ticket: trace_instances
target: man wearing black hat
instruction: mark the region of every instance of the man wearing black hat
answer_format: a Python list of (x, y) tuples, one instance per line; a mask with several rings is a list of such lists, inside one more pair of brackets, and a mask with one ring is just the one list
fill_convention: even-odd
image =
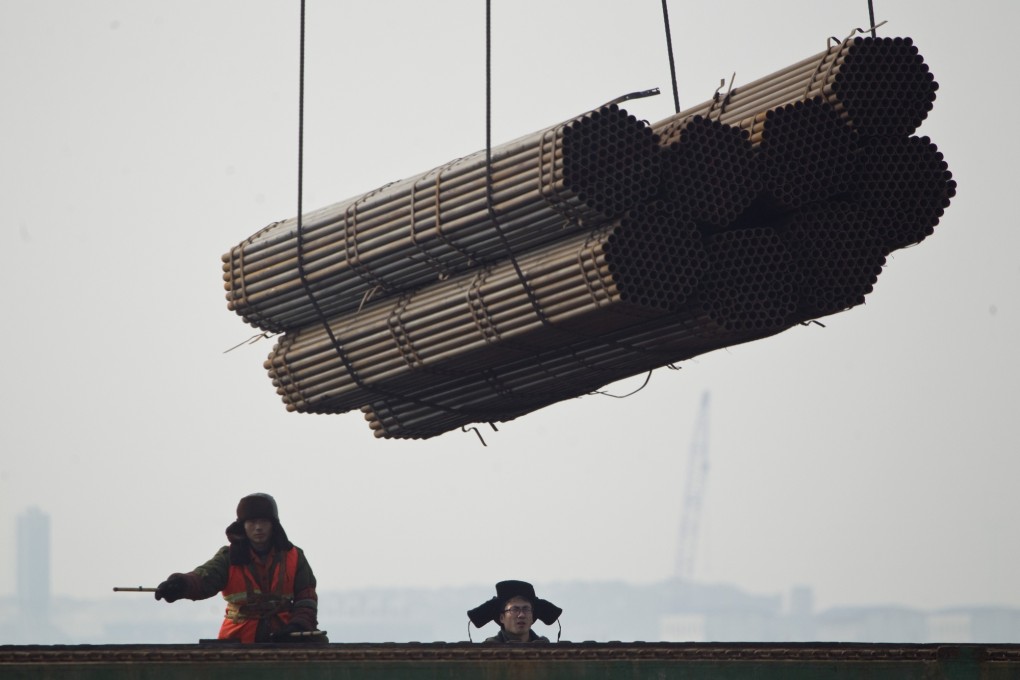
[(243, 497), (236, 508), (237, 519), (225, 529), (229, 545), (222, 547), (211, 560), (187, 574), (173, 573), (155, 589), (155, 598), (170, 603), (180, 599), (203, 600), (221, 591), (228, 604), (218, 637), (246, 642), (287, 642), (313, 639), (296, 633), (315, 631), (317, 624), (316, 580), (303, 551), (291, 543), (280, 523), (275, 500), (269, 494), (257, 493)]
[(554, 623), (563, 611), (548, 601), (537, 597), (532, 584), (522, 581), (508, 580), (496, 583), (496, 596), (479, 606), (467, 612), (470, 620), (479, 629), (490, 621), (495, 621), (500, 627), (500, 631), (494, 636), (486, 639), (485, 642), (509, 643), (514, 642), (549, 642), (548, 638), (538, 635), (531, 629), (536, 618), (547, 625)]

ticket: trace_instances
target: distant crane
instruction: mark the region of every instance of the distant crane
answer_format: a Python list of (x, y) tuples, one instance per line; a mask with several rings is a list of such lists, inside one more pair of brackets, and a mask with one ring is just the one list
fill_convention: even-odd
[(704, 496), (708, 470), (709, 392), (705, 391), (702, 395), (700, 407), (688, 456), (688, 466), (679, 531), (674, 576), (687, 582), (691, 579), (694, 569), (702, 503)]

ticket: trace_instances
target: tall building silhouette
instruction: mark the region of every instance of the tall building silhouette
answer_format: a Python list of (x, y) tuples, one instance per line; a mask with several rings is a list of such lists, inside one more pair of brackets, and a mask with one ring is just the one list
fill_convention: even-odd
[(50, 516), (36, 507), (31, 507), (17, 517), (16, 533), (17, 547), (16, 553), (17, 565), (17, 596), (22, 618), (29, 628), (45, 626), (48, 622), (50, 605)]

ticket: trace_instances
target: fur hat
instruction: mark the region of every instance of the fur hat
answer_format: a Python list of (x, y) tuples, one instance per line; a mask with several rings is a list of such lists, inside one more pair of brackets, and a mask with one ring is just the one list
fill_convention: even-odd
[(467, 612), (469, 619), (476, 627), (480, 628), (491, 621), (498, 623), (507, 602), (514, 597), (519, 597), (529, 601), (534, 609), (535, 619), (541, 621), (547, 625), (554, 623), (562, 613), (562, 609), (548, 601), (537, 597), (534, 588), (530, 583), (514, 580), (509, 580), (496, 583), (496, 596), (481, 605)]
[(264, 493), (254, 493), (241, 498), (237, 506), (236, 513), (237, 519), (227, 527), (225, 532), (230, 544), (230, 560), (232, 564), (248, 564), (251, 559), (248, 540), (244, 527), (245, 520), (260, 519), (270, 519), (273, 523), (273, 529), (271, 538), (272, 548), (276, 550), (289, 550), (292, 546), (285, 531), (279, 521), (278, 507), (275, 500), (271, 495)]
[(277, 505), (274, 498), (268, 494), (262, 493), (255, 493), (244, 497), (239, 502), (236, 511), (237, 520), (243, 521), (254, 519), (272, 519), (278, 521), (279, 517)]

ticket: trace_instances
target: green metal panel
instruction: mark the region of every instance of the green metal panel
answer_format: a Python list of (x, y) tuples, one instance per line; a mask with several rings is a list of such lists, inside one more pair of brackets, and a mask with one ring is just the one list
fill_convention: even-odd
[(574, 643), (523, 645), (493, 645), (463, 643), (393, 644), (269, 645), (200, 644), (196, 645), (0, 646), (0, 680), (211, 680), (240, 677), (250, 680), (378, 680), (396, 678), (411, 680), (908, 680), (1020, 680), (1020, 645), (724, 644), (620, 643)]

